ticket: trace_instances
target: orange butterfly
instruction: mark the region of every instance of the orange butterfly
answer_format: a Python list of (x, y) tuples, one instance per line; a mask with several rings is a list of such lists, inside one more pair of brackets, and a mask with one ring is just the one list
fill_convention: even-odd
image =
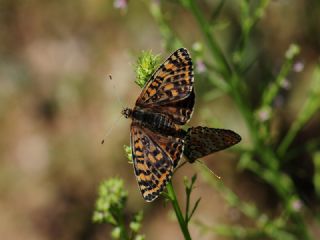
[(163, 190), (169, 180), (183, 153), (184, 153), (191, 163), (198, 158), (233, 145), (240, 141), (240, 136), (230, 130), (217, 129), (198, 127), (185, 131), (180, 127), (186, 124), (190, 120), (193, 110), (195, 99), (193, 84), (194, 82), (193, 65), (189, 52), (184, 47), (175, 51), (154, 73), (146, 84), (137, 100), (133, 109), (125, 108), (121, 113), (127, 118), (132, 118), (131, 131), (131, 142), (134, 170), (143, 197), (146, 201), (150, 202), (157, 198)]

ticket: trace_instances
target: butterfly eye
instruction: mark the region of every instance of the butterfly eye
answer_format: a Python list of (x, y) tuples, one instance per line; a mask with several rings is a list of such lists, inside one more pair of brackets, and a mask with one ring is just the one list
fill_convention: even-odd
[(132, 112), (132, 110), (128, 108), (126, 108), (122, 110), (121, 113), (125, 118), (129, 118), (131, 116)]

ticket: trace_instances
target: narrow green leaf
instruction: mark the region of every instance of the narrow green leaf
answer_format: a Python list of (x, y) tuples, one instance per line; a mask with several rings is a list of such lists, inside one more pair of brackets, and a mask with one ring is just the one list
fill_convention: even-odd
[(201, 198), (197, 198), (199, 199), (196, 201), (194, 206), (190, 214), (189, 215), (188, 219), (187, 220), (187, 224), (191, 219), (199, 204), (201, 200)]

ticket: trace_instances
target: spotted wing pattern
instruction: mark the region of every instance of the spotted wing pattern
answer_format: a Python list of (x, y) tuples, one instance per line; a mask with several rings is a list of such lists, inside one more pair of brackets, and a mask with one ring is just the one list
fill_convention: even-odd
[(241, 137), (236, 133), (230, 130), (213, 128), (203, 127), (200, 126), (189, 129), (185, 139), (185, 143), (184, 154), (190, 163), (192, 163), (197, 159), (218, 151), (225, 149), (236, 144), (241, 141)]
[(175, 123), (179, 125), (183, 125), (187, 123), (190, 119), (192, 115), (195, 101), (195, 97), (194, 90), (192, 90), (189, 96), (183, 100), (170, 103), (163, 105), (157, 106), (154, 111), (162, 113), (165, 113), (171, 117)]
[(179, 138), (175, 138), (171, 136), (164, 136), (160, 134), (156, 134), (150, 130), (141, 126), (137, 121), (133, 120), (131, 127), (131, 141), (132, 151), (134, 170), (137, 180), (140, 189), (144, 199), (149, 203), (158, 197), (172, 176), (173, 170), (181, 156), (183, 151), (183, 140)]
[(163, 113), (171, 117), (176, 124), (183, 125), (190, 119), (193, 110), (194, 100), (193, 83), (194, 81), (192, 60), (186, 48), (182, 48), (175, 51), (155, 72), (147, 83), (136, 102), (136, 106), (142, 108), (151, 108), (153, 111)]

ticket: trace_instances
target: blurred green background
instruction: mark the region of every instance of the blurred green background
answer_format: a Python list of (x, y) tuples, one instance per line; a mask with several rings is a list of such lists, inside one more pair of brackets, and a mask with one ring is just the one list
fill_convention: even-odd
[[(90, 0), (75, 1), (1, 0), (0, 5), (0, 210), (0, 239), (63, 239), (109, 239), (110, 228), (105, 225), (94, 225), (91, 221), (98, 184), (101, 180), (116, 176), (122, 177), (129, 192), (127, 215), (142, 209), (145, 213), (142, 232), (146, 233), (146, 239), (183, 239), (178, 226), (169, 208), (163, 206), (163, 201), (159, 200), (153, 203), (145, 203), (140, 195), (132, 168), (123, 152), (123, 144), (129, 144), (129, 121), (121, 119), (106, 138), (104, 145), (99, 144), (107, 131), (119, 117), (123, 106), (117, 100), (117, 95), (130, 108), (141, 91), (135, 83), (134, 66), (138, 55), (144, 50), (150, 50), (165, 57), (169, 54), (168, 44), (163, 37), (164, 28), (159, 26), (150, 6), (161, 1), (131, 1), (121, 9), (115, 5), (121, 1)], [(273, 76), (277, 76), (291, 42), (299, 44), (301, 51), (293, 63), (293, 70), (286, 78), (285, 85), (279, 92), (273, 106), (277, 110), (271, 128), (273, 136), (283, 136), (300, 111), (309, 94), (320, 52), (320, 1), (277, 0), (269, 3), (251, 35), (245, 56), (253, 62), (247, 76), (247, 84), (251, 93), (247, 95), (253, 110), (258, 105), (261, 94)], [(173, 33), (182, 40), (183, 46), (191, 50), (191, 55), (198, 44), (202, 45), (203, 53), (196, 65), (196, 107), (190, 125), (199, 125), (232, 129), (240, 134), (243, 139), (237, 151), (223, 151), (205, 158), (205, 163), (221, 177), (224, 185), (233, 190), (243, 200), (253, 203), (270, 216), (278, 215), (282, 206), (272, 188), (248, 170), (239, 171), (237, 167), (240, 155), (244, 149), (254, 148), (247, 126), (231, 96), (217, 93), (209, 82), (205, 68), (200, 71), (201, 61), (209, 55), (203, 36), (191, 14), (175, 1), (162, 1), (162, 13)], [(284, 169), (292, 178), (302, 199), (297, 204), (299, 209), (307, 206), (303, 215), (307, 226), (314, 239), (320, 238), (319, 221), (312, 217), (312, 211), (319, 212), (319, 198), (313, 178), (317, 171), (313, 159), (319, 150), (320, 124), (320, 115), (318, 110), (296, 136), (291, 147), (293, 156)], [(253, 221), (247, 218), (236, 208), (228, 205), (219, 192), (200, 177), (193, 195), (202, 199), (194, 219), (210, 224), (223, 223), (247, 226), (253, 226)], [(239, 9), (240, 1), (229, 1), (225, 3), (214, 28), (216, 38), (227, 54), (238, 43), (241, 23)], [(175, 174), (174, 183), (179, 196), (184, 197), (183, 176), (190, 176), (199, 171), (199, 166), (186, 165)], [(205, 234), (197, 224), (191, 224), (190, 229), (194, 239), (227, 239), (214, 234)], [(197, 1), (204, 15), (208, 20), (219, 1)], [(313, 146), (300, 151), (299, 147), (311, 139)], [(257, 113), (263, 121), (266, 113), (262, 112)], [(107, 78), (112, 73), (112, 82)]]

